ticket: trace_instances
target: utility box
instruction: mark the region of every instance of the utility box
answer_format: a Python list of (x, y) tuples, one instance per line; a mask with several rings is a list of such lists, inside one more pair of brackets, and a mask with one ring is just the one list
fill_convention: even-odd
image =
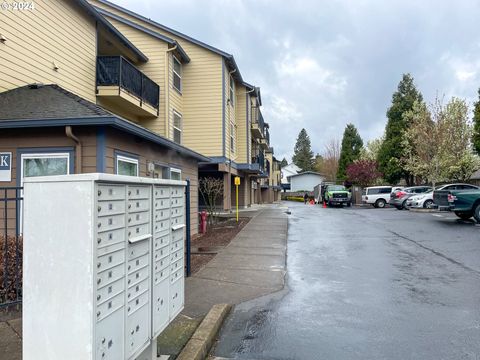
[(84, 174), (24, 179), (24, 189), (23, 360), (52, 359), (113, 360), (153, 359), (156, 352), (156, 338), (184, 307), (184, 274), (185, 182), (102, 174)]

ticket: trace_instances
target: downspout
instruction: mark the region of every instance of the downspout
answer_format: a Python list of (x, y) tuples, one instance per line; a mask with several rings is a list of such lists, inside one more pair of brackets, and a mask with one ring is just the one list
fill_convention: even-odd
[(73, 134), (72, 127), (70, 126), (66, 126), (65, 129), (65, 133), (67, 137), (72, 139), (76, 143), (75, 152), (75, 167), (76, 173), (81, 173), (82, 171), (82, 145), (79, 139)]
[(170, 73), (169, 64), (169, 59), (168, 54), (173, 51), (177, 49), (178, 45), (176, 43), (173, 48), (165, 50), (165, 75), (164, 73), (165, 79), (165, 137), (170, 140), (169, 125), (169, 77)]
[[(229, 123), (228, 125), (231, 132), (231, 129), (230, 125), (232, 121), (232, 117), (231, 108), (232, 99), (229, 98), (228, 110), (229, 114)], [(229, 85), (228, 94), (230, 94), (230, 86), (231, 88), (230, 80), (232, 77), (230, 76), (238, 70), (236, 68), (228, 73), (229, 74), (229, 78), (228, 81), (229, 81)], [(230, 160), (233, 160), (231, 148), (229, 152), (230, 154)], [(226, 139), (226, 142), (229, 143), (228, 139)], [(235, 160), (236, 158), (236, 154), (238, 153), (235, 153)], [(237, 101), (235, 100), (234, 100), (235, 102)], [(231, 137), (231, 134), (230, 135)]]

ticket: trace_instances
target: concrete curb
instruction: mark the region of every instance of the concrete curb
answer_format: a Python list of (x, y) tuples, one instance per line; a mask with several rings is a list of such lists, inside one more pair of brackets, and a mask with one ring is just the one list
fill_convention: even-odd
[(221, 327), (226, 317), (229, 313), (231, 311), (232, 305), (228, 304), (217, 304), (212, 307), (182, 351), (177, 358), (177, 360), (204, 360), (208, 354), (217, 334)]
[(432, 209), (416, 208), (408, 208), (408, 211), (422, 213), (440, 213), (445, 212), (436, 209)]

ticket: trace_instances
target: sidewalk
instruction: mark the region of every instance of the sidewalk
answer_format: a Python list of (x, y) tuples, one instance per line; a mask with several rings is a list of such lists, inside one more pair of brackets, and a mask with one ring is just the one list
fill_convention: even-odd
[[(286, 208), (275, 204), (256, 208), (254, 216), (241, 232), (209, 263), (197, 273), (191, 277), (186, 279), (186, 301), (183, 315), (197, 318), (205, 315), (214, 304), (223, 303), (235, 304), (281, 290), (284, 285), (284, 278), (286, 267), (287, 215), (285, 214)], [(0, 321), (0, 359), (17, 360), (22, 360), (21, 349), (21, 318), (4, 321)]]
[(286, 272), (287, 228), (288, 220), (285, 212), (287, 209), (277, 204), (258, 208), (257, 213), (235, 238), (202, 269), (191, 277), (186, 279), (186, 294), (185, 307), (183, 314), (190, 317), (198, 317), (206, 314), (214, 304), (221, 303), (236, 304), (283, 289), (285, 270)]

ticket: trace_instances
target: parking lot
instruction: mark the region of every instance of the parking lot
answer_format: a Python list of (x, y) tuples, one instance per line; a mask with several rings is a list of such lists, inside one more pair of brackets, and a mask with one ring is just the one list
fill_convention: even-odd
[(332, 208), (288, 202), (291, 212), (289, 224), (287, 272), (288, 289), (283, 292), (238, 306), (224, 328), (215, 355), (228, 358), (251, 359), (478, 359), (480, 350), (480, 226), (473, 223), (459, 221), (453, 214), (400, 211), (392, 208), (376, 209), (370, 207)]

